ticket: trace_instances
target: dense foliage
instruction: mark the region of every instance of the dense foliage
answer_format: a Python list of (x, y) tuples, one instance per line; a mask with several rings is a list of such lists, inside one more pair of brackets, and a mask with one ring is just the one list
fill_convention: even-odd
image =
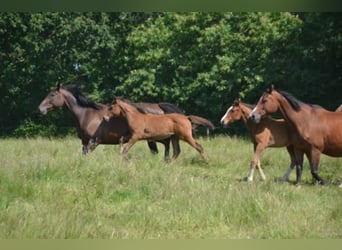
[(123, 95), (135, 101), (167, 101), (175, 103), (188, 113), (200, 115), (210, 119), (217, 124), (222, 115), (235, 98), (242, 97), (246, 102), (255, 103), (265, 88), (271, 83), (294, 94), (305, 102), (316, 103), (328, 109), (334, 110), (341, 102), (342, 84), (342, 13), (260, 13), (254, 12), (232, 13), (118, 13), (80, 13), (64, 12), (46, 13), (0, 13), (0, 135), (30, 136), (35, 135), (55, 135), (68, 133), (73, 125), (73, 119), (63, 110), (52, 112), (44, 117), (39, 114), (37, 107), (46, 94), (58, 83), (79, 85), (90, 98), (103, 103), (110, 102), (114, 95)]

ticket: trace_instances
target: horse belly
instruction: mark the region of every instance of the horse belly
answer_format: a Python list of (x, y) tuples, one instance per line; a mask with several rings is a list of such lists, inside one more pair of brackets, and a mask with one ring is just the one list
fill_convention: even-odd
[(335, 144), (328, 144), (327, 142), (327, 144), (322, 151), (322, 153), (332, 157), (342, 157), (342, 144), (337, 145)]
[(162, 140), (168, 138), (174, 134), (172, 131), (164, 131), (156, 129), (149, 128), (145, 128), (144, 130), (144, 134), (143, 139), (160, 140)]
[(323, 144), (324, 146), (322, 150), (322, 153), (333, 157), (342, 157), (342, 132), (339, 126), (334, 130), (335, 132), (333, 133), (329, 132), (331, 133), (326, 132), (326, 135), (323, 140)]
[(121, 143), (122, 138), (124, 138), (124, 142), (127, 142), (129, 137), (130, 137), (130, 133), (127, 124), (118, 119), (113, 119), (109, 122), (101, 122), (101, 124), (97, 127), (96, 131), (93, 135), (93, 137), (96, 137), (100, 144), (117, 144)]

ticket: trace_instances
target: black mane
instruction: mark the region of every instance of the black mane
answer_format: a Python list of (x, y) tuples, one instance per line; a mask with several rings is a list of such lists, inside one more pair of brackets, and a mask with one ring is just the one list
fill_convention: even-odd
[(144, 112), (146, 111), (140, 107), (135, 103), (130, 100), (125, 98), (126, 97), (120, 96), (116, 97), (116, 98), (134, 107), (141, 113), (147, 114), (146, 113), (148, 112)]
[(290, 104), (292, 108), (296, 111), (298, 111), (302, 105), (308, 105), (313, 108), (322, 108), (321, 106), (313, 104), (308, 104), (301, 101), (296, 98), (291, 94), (285, 91), (278, 91)]
[(150, 109), (140, 105), (138, 104), (149, 104), (158, 106), (165, 114), (172, 113), (177, 113), (184, 114), (184, 112), (176, 106), (174, 104), (165, 102), (155, 103), (146, 103), (142, 102), (138, 103), (135, 103), (130, 100), (123, 97), (116, 97), (119, 99), (133, 106), (140, 112), (145, 114), (149, 113), (153, 113), (154, 112)]
[(244, 103), (243, 104), (252, 110), (256, 107), (255, 106), (254, 104)]
[(77, 86), (73, 85), (70, 85), (64, 88), (69, 91), (76, 99), (78, 104), (83, 107), (87, 107), (92, 108), (98, 110), (102, 108), (102, 105), (95, 102), (86, 97)]
[(184, 111), (179, 108), (173, 104), (172, 103), (162, 102), (157, 104), (159, 105), (159, 107), (163, 110), (165, 114), (172, 113), (177, 113), (184, 114)]

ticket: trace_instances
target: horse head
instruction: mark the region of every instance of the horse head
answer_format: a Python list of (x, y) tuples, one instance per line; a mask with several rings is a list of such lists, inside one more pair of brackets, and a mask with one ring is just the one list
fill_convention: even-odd
[(117, 117), (122, 115), (121, 109), (118, 103), (117, 104), (117, 100), (119, 100), (119, 98), (115, 98), (112, 102), (112, 103), (107, 106), (107, 111), (105, 115), (104, 114), (104, 119), (107, 121), (109, 121), (111, 117)]
[(224, 116), (220, 119), (221, 124), (225, 125), (225, 126), (233, 122), (241, 119), (241, 115), (242, 115), (240, 106), (241, 102), (240, 98), (234, 100), (233, 105), (228, 108)]
[(45, 115), (49, 111), (54, 109), (55, 108), (60, 107), (64, 105), (64, 98), (61, 92), (61, 86), (58, 82), (56, 89), (55, 89), (50, 92), (49, 93), (40, 104), (38, 108), (39, 108), (40, 112)]
[(255, 107), (250, 114), (250, 117), (254, 122), (259, 123), (262, 117), (264, 117), (269, 114), (271, 113), (275, 113), (279, 108), (279, 103), (276, 98), (275, 95), (276, 90), (275, 90), (273, 85), (271, 85), (263, 94), (260, 98)]

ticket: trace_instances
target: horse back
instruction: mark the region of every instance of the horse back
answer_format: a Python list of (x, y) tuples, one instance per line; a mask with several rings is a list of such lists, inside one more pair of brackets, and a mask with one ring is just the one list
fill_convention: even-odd
[(334, 112), (323, 109), (313, 110), (313, 118), (311, 122), (310, 130), (308, 132), (306, 140), (312, 145), (320, 150), (321, 152), (330, 156), (341, 157), (342, 155), (342, 113), (338, 112)]

